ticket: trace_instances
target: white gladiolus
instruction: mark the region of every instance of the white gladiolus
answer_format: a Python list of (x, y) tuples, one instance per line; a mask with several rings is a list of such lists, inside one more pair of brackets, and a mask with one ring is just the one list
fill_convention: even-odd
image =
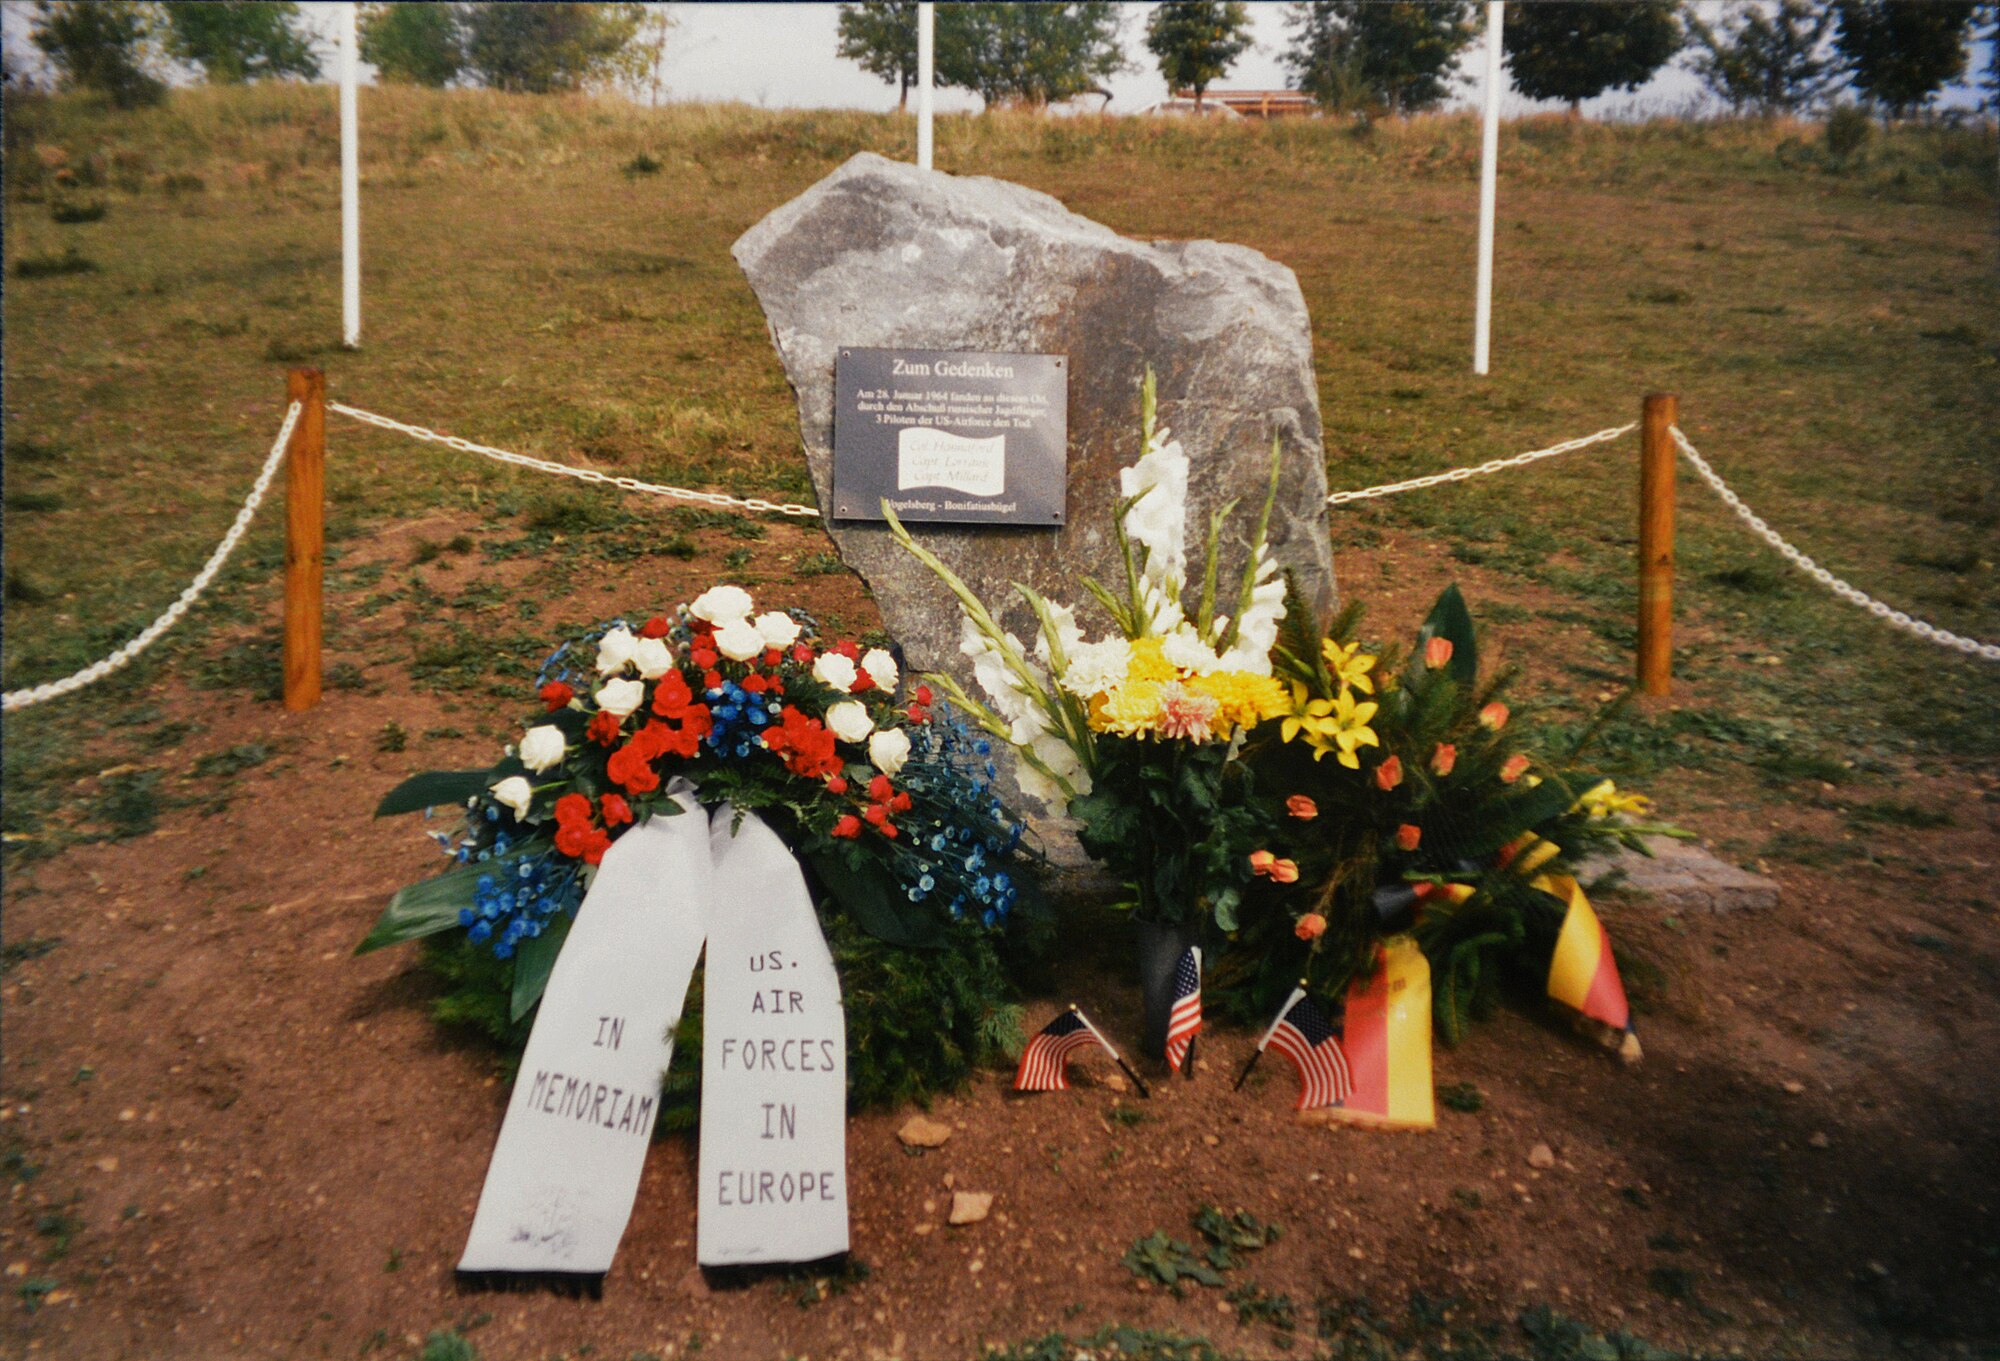
[(701, 594), (688, 607), (692, 616), (718, 626), (734, 621), (749, 618), (755, 604), (748, 592), (739, 587), (731, 585), (718, 585)]
[(674, 668), (674, 660), (671, 649), (664, 640), (656, 638), (639, 638), (637, 642), (631, 659), (640, 677), (647, 680), (657, 679)]
[[(1064, 656), (1066, 665), (1073, 656), (1075, 649), (1084, 642), (1081, 628), (1076, 624), (1074, 611), (1071, 607), (1048, 601), (1049, 616), (1056, 629), (1054, 641)], [(1046, 628), (1037, 631), (1033, 656), (1046, 665), (1053, 665), (1052, 658), (1055, 652)]]
[(885, 691), (893, 691), (898, 681), (899, 671), (893, 656), (884, 649), (876, 648), (864, 654), (859, 665), (876, 687)]
[[(987, 638), (971, 620), (961, 618), (961, 653), (972, 660), (975, 680), (999, 715), (1011, 722), (1035, 708), (1033, 699), (1023, 692), (1005, 654)], [(1012, 633), (1005, 635), (1007, 646), (1018, 654), (1020, 649), (1019, 641)], [(1034, 680), (1037, 687), (1045, 684), (1039, 674)]]
[(533, 789), (528, 780), (520, 776), (511, 776), (496, 783), (490, 791), (494, 800), (510, 808), (517, 818), (526, 816), (533, 799)]
[(837, 703), (828, 708), (825, 719), (826, 726), (838, 739), (852, 743), (860, 743), (868, 739), (874, 728), (864, 705), (857, 701), (848, 700)]
[(639, 680), (614, 679), (607, 682), (597, 691), (594, 697), (599, 708), (622, 719), (635, 711), (644, 700), (645, 687)]
[(802, 631), (801, 625), (788, 614), (776, 610), (756, 616), (754, 625), (767, 647), (782, 649), (787, 648), (797, 641)]
[(553, 725), (541, 725), (527, 731), (522, 738), (518, 753), (520, 760), (531, 771), (539, 774), (559, 764), (565, 755), (567, 745), (565, 737), (561, 730)]
[(611, 675), (621, 672), (633, 659), (640, 640), (622, 625), (610, 630), (600, 639), (596, 661), (596, 668), (601, 675)]
[(1067, 801), (1059, 784), (1024, 762), (1016, 768), (1016, 780), (1022, 792), (1047, 806), (1055, 816), (1063, 816), (1067, 811)]
[(764, 637), (748, 619), (739, 617), (722, 624), (714, 634), (715, 645), (722, 655), (734, 661), (745, 662), (761, 654), (765, 649)]
[(830, 688), (842, 693), (850, 692), (858, 674), (853, 661), (837, 653), (825, 653), (815, 660), (812, 673), (815, 678)]
[(1145, 494), (1129, 510), (1124, 526), (1131, 539), (1145, 550), (1145, 575), (1154, 582), (1179, 581), (1184, 573), (1189, 461), (1178, 442), (1165, 442), (1166, 430), (1157, 430), (1154, 444), (1135, 465), (1119, 470), (1121, 499)]
[(907, 733), (898, 727), (876, 731), (869, 739), (868, 747), (870, 760), (883, 774), (893, 777), (902, 769), (908, 758), (911, 744)]

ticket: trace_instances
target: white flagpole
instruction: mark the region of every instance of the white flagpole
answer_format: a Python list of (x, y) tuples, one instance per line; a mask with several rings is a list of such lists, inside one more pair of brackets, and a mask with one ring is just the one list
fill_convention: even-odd
[(1504, 4), (1501, 0), (1491, 0), (1487, 5), (1486, 57), (1484, 83), (1484, 111), (1474, 364), (1475, 374), (1482, 375), (1489, 373), (1491, 304), (1497, 184), (1498, 121), (1502, 77)]
[(1273, 1020), (1256, 1045), (1258, 1051), (1265, 1049), (1278, 1026), (1296, 1003), (1307, 994), (1304, 986), (1297, 986), (1276, 1013)]
[(933, 170), (934, 150), (934, 89), (935, 4), (928, 0), (918, 4), (917, 59), (918, 129), (917, 162), (920, 169)]
[(343, 272), (343, 344), (350, 349), (359, 348), (361, 331), (360, 232), (357, 77), (358, 67), (357, 5), (351, 2), (340, 5), (339, 23), (340, 87), (339, 99), (341, 140)]
[(1076, 1005), (1072, 1003), (1071, 1010), (1096, 1039), (1113, 1058), (1115, 1062), (1135, 1084), (1142, 1097), (1150, 1098), (1150, 1093), (1144, 1081), (1127, 1063), (1111, 1043)]

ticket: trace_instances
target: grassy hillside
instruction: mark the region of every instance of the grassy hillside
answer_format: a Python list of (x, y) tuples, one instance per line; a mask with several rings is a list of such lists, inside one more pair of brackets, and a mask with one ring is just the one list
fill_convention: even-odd
[[(219, 535), (276, 426), (286, 366), (321, 363), (337, 398), (496, 444), (658, 479), (807, 496), (790, 393), (728, 246), (744, 229), (859, 149), (910, 156), (914, 124), (894, 117), (384, 90), (362, 92), (366, 347), (339, 353), (338, 131), (330, 89), (269, 87), (178, 92), (165, 108), (124, 115), (68, 97), (9, 106), (6, 167), (6, 685), (60, 675), (134, 632), (174, 595)], [(1025, 182), (1128, 234), (1243, 241), (1296, 270), (1313, 315), (1331, 484), (1349, 488), (1515, 452), (1634, 418), (1644, 391), (1677, 390), (1688, 431), (1760, 511), (1838, 573), (1952, 629), (2000, 639), (1999, 300), (1993, 247), (1995, 139), (1991, 130), (1899, 130), (1839, 159), (1812, 124), (1515, 124), (1504, 133), (1493, 376), (1469, 374), (1478, 124), (1459, 116), (1364, 128), (1338, 122), (1227, 126), (995, 116), (941, 121), (939, 166)], [(1663, 718), (1628, 743), (1633, 762), (1675, 760), (1695, 738), (1753, 758), (1891, 760), (2000, 750), (2000, 669), (1906, 640), (1803, 583), (1684, 479), (1682, 674), (1700, 680), (1714, 719)], [(1602, 647), (1574, 676), (1580, 692), (1613, 684), (1630, 662), (1634, 443), (1530, 470), (1335, 513), (1335, 551), (1351, 563), (1389, 530), (1420, 530), (1431, 551), (1502, 575), (1534, 600), (1495, 612), (1525, 642), (1537, 618), (1586, 623)], [(339, 422), (330, 455), (336, 539), (438, 508), (497, 516), (569, 514), (611, 558), (659, 532), (655, 518)], [(170, 668), (201, 664), (207, 627), (267, 609), (280, 552), (276, 516), (263, 517), (217, 607), (161, 651)], [(10, 742), (102, 718), (74, 701), (7, 728)]]

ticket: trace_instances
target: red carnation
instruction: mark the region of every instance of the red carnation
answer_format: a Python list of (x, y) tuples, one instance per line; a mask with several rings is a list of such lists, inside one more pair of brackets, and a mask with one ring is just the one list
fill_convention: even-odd
[(646, 621), (639, 630), (640, 636), (654, 639), (663, 637), (670, 631), (671, 625), (664, 617), (654, 616)]
[(858, 663), (861, 655), (859, 647), (852, 640), (842, 640), (835, 644), (831, 651)]
[(909, 793), (898, 791), (890, 802), (891, 809), (896, 812), (908, 811), (913, 804)]
[(845, 794), (848, 790), (849, 784), (845, 777), (836, 775), (828, 779), (826, 787), (829, 793), (837, 796)]
[(538, 692), (539, 697), (549, 712), (557, 711), (567, 706), (575, 697), (575, 689), (565, 682), (557, 680), (543, 685)]
[(635, 795), (651, 792), (659, 787), (659, 777), (640, 743), (635, 741), (615, 751), (607, 761), (607, 775), (614, 782), (624, 787), (628, 793)]
[(890, 839), (895, 839), (899, 834), (899, 830), (893, 823), (882, 823), (878, 829), (882, 835)]
[(871, 781), (868, 787), (869, 797), (877, 802), (886, 802), (891, 798), (894, 791), (888, 776), (884, 774), (878, 774)]
[(607, 828), (634, 822), (634, 815), (626, 799), (615, 793), (607, 793), (600, 799), (600, 806), (604, 823)]
[(618, 716), (607, 711), (601, 711), (592, 717), (586, 729), (587, 739), (603, 746), (612, 746), (618, 741), (621, 729), (621, 720)]
[(814, 661), (814, 653), (810, 646), (802, 642), (794, 645), (791, 651), (792, 660), (802, 665)]
[(711, 691), (719, 689), (723, 684), (723, 678), (720, 673), (712, 668), (706, 670), (703, 677), (703, 684), (706, 690)]
[(933, 693), (928, 685), (920, 684), (914, 692), (914, 698), (918, 704), (929, 706), (934, 702)]
[(705, 646), (698, 646), (691, 649), (689, 655), (690, 660), (696, 667), (706, 669), (714, 667), (719, 659), (719, 654), (715, 649)]
[(681, 719), (693, 701), (693, 694), (684, 676), (678, 671), (669, 671), (660, 680), (655, 689), (652, 704), (652, 711), (663, 719)]
[(587, 796), (573, 792), (564, 795), (556, 801), (553, 811), (559, 827), (568, 827), (588, 824), (591, 817), (591, 803)]
[(866, 670), (857, 668), (856, 676), (849, 688), (849, 694), (861, 694), (876, 688), (873, 680)]
[(930, 716), (929, 711), (922, 705), (918, 703), (912, 703), (906, 710), (907, 715), (912, 722), (920, 724), (928, 722)]
[(861, 821), (851, 813), (840, 817), (836, 822), (831, 830), (831, 835), (844, 838), (855, 838), (859, 836), (861, 828)]
[(762, 693), (767, 689), (769, 682), (765, 677), (752, 671), (741, 683), (741, 687), (745, 692), (755, 694)]
[(863, 815), (868, 822), (879, 827), (887, 821), (889, 809), (882, 803), (873, 803), (868, 806)]

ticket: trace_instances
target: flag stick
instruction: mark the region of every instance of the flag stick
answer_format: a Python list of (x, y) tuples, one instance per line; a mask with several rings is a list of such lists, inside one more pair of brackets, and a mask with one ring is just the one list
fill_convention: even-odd
[(1073, 1003), (1071, 1009), (1075, 1013), (1085, 1026), (1113, 1058), (1119, 1067), (1135, 1085), (1142, 1098), (1150, 1099), (1150, 1091), (1143, 1079), (1129, 1066), (1119, 1053), (1081, 1010)]
[(1194, 1066), (1198, 1036), (1190, 1036), (1184, 1057), (1182, 1067), (1184, 1075), (1188, 1080), (1192, 1080), (1194, 1076)]
[(1260, 1058), (1280, 1022), (1301, 997), (1306, 996), (1306, 980), (1302, 978), (1279, 1010), (1270, 1025), (1259, 1040), (1252, 1054), (1240, 1072), (1231, 1090), (1239, 1091)]

